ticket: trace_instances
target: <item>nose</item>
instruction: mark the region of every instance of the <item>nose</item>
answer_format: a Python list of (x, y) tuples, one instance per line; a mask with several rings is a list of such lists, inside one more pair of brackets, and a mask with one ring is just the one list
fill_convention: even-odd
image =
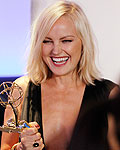
[(53, 53), (55, 55), (60, 54), (61, 50), (62, 50), (61, 47), (60, 43), (54, 43), (52, 51), (52, 55)]

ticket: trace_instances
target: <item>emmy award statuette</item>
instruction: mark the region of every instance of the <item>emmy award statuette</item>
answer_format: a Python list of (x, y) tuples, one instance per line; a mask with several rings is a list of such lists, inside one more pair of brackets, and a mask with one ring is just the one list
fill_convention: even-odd
[[(10, 105), (14, 113), (14, 118), (11, 118), (7, 121), (7, 125), (4, 125), (0, 126), (0, 131), (5, 132), (9, 132), (7, 133), (14, 132), (21, 133), (22, 130), (27, 127), (28, 128), (30, 128), (29, 124), (25, 121), (24, 120), (20, 121), (18, 119), (18, 112), (17, 107), (20, 105), (21, 101), (22, 96), (23, 98), (23, 93), (22, 88), (18, 86), (15, 82), (3, 82), (0, 86), (0, 104), (4, 107), (6, 108), (7, 105)], [(14, 93), (15, 92), (18, 94), (14, 95)]]

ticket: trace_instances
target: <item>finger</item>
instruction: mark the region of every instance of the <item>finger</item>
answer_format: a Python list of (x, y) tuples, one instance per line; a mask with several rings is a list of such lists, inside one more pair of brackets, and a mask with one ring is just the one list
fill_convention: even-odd
[(42, 146), (37, 147), (33, 147), (32, 150), (42, 150), (44, 148), (44, 144), (40, 145)]
[(43, 139), (41, 137), (39, 140), (35, 140), (35, 142), (39, 143), (39, 145), (42, 145), (43, 143)]
[(38, 129), (34, 127), (35, 128), (25, 128), (21, 133), (21, 138), (23, 136), (32, 135), (36, 134), (38, 131)]
[(44, 146), (42, 138), (38, 139), (40, 140), (34, 140), (34, 142), (32, 137), (32, 141), (29, 139), (25, 137), (21, 139), (21, 143), (24, 147), (25, 148), (29, 149), (29, 148), (33, 150), (42, 150)]
[(21, 143), (21, 142), (17, 145), (16, 149), (17, 147), (17, 150), (23, 150), (24, 147)]
[(41, 138), (41, 134), (39, 132), (37, 133), (34, 135), (33, 136), (33, 140), (35, 141), (43, 139)]
[[(33, 144), (33, 148), (36, 150), (38, 149), (41, 150), (45, 147), (44, 146), (42, 138), (40, 140), (36, 140)], [(34, 143), (36, 143), (40, 146), (37, 147), (34, 147)]]
[(39, 124), (36, 122), (31, 122), (29, 123), (30, 127), (36, 127), (38, 130), (40, 128)]
[(33, 135), (27, 135), (26, 137), (26, 135), (22, 137), (21, 136), (21, 141), (23, 144), (30, 143), (34, 143), (36, 141), (40, 141), (41, 137), (41, 134), (39, 132)]

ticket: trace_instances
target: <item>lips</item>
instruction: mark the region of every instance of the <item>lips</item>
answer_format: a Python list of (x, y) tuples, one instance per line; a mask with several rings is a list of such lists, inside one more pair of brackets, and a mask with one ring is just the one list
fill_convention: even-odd
[(67, 60), (68, 62), (69, 57), (51, 57), (52, 62), (56, 65), (62, 65), (66, 64)]

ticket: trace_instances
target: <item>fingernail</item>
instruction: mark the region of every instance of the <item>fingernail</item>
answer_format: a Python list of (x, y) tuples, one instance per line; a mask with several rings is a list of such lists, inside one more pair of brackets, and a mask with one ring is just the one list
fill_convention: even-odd
[(40, 128), (40, 127), (37, 123), (35, 126), (36, 128)]

